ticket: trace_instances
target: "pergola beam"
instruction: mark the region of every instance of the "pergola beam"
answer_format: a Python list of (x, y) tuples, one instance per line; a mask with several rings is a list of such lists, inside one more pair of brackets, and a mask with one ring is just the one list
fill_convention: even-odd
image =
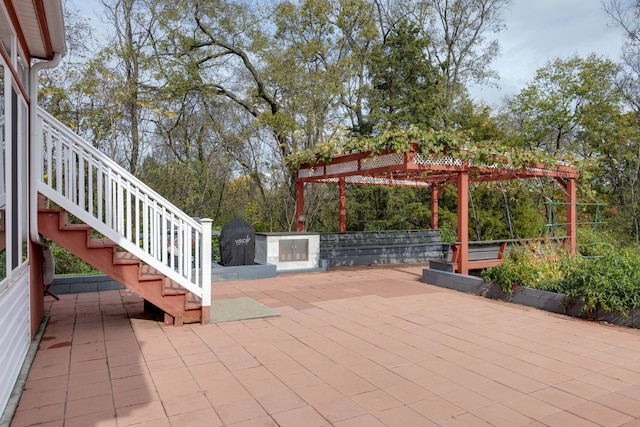
[(460, 244), (460, 251), (458, 259), (458, 272), (461, 274), (468, 274), (469, 270), (468, 262), (469, 260), (468, 250), (469, 244), (468, 221), (469, 187), (469, 172), (462, 172), (458, 174), (457, 184), (458, 200), (457, 204), (458, 234), (458, 241)]
[(346, 181), (344, 177), (339, 179), (339, 229), (342, 233), (346, 232)]

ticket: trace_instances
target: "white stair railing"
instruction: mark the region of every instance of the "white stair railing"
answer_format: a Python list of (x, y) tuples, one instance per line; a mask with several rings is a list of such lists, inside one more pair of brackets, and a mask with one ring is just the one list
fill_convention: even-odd
[(37, 135), (43, 140), (34, 146), (42, 148), (37, 188), (39, 192), (82, 221), (202, 299), (202, 306), (210, 306), (211, 292), (211, 220), (205, 218), (199, 222), (191, 218), (80, 137), (44, 110), (39, 107), (37, 124), (38, 128)]

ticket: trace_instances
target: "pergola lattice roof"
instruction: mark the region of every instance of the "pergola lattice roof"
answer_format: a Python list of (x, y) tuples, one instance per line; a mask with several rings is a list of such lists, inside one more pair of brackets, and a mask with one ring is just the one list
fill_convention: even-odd
[(429, 187), (433, 184), (441, 185), (455, 182), (459, 172), (470, 172), (470, 181), (494, 181), (518, 178), (531, 178), (549, 176), (560, 178), (577, 178), (579, 171), (563, 162), (555, 165), (533, 164), (521, 168), (499, 163), (475, 165), (471, 162), (466, 162), (459, 158), (445, 155), (431, 156), (419, 152), (416, 145), (412, 145), (411, 151), (404, 153), (371, 154), (367, 152), (334, 156), (329, 163), (320, 162), (316, 164), (302, 164), (296, 176), (299, 182), (313, 182), (331, 184), (339, 184), (341, 178), (345, 178), (347, 184), (358, 185), (405, 186), (416, 187)]

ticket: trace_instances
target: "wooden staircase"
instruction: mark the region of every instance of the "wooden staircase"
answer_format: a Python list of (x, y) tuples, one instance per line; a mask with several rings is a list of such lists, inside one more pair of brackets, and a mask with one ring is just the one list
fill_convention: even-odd
[(193, 323), (200, 322), (204, 324), (209, 322), (209, 313), (208, 306), (202, 311), (201, 300), (152, 267), (145, 264), (138, 258), (128, 252), (121, 250), (115, 242), (105, 238), (96, 238), (91, 236), (92, 227), (85, 224), (70, 224), (67, 211), (60, 209), (39, 209), (38, 214), (38, 222), (39, 232), (47, 238), (64, 248), (92, 266), (128, 288), (164, 312), (164, 322), (168, 325), (180, 326), (184, 323)]

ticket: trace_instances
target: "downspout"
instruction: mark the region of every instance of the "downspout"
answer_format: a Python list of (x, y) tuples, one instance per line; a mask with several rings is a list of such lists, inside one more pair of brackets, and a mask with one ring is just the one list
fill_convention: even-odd
[(48, 246), (42, 239), (38, 231), (38, 184), (39, 174), (42, 168), (41, 162), (42, 156), (41, 154), (42, 146), (39, 142), (37, 119), (38, 99), (38, 84), (37, 80), (38, 72), (44, 69), (55, 68), (61, 62), (62, 54), (56, 53), (52, 60), (38, 62), (30, 68), (29, 80), (29, 148), (28, 152), (29, 158), (29, 222), (30, 238), (32, 242), (41, 246)]

